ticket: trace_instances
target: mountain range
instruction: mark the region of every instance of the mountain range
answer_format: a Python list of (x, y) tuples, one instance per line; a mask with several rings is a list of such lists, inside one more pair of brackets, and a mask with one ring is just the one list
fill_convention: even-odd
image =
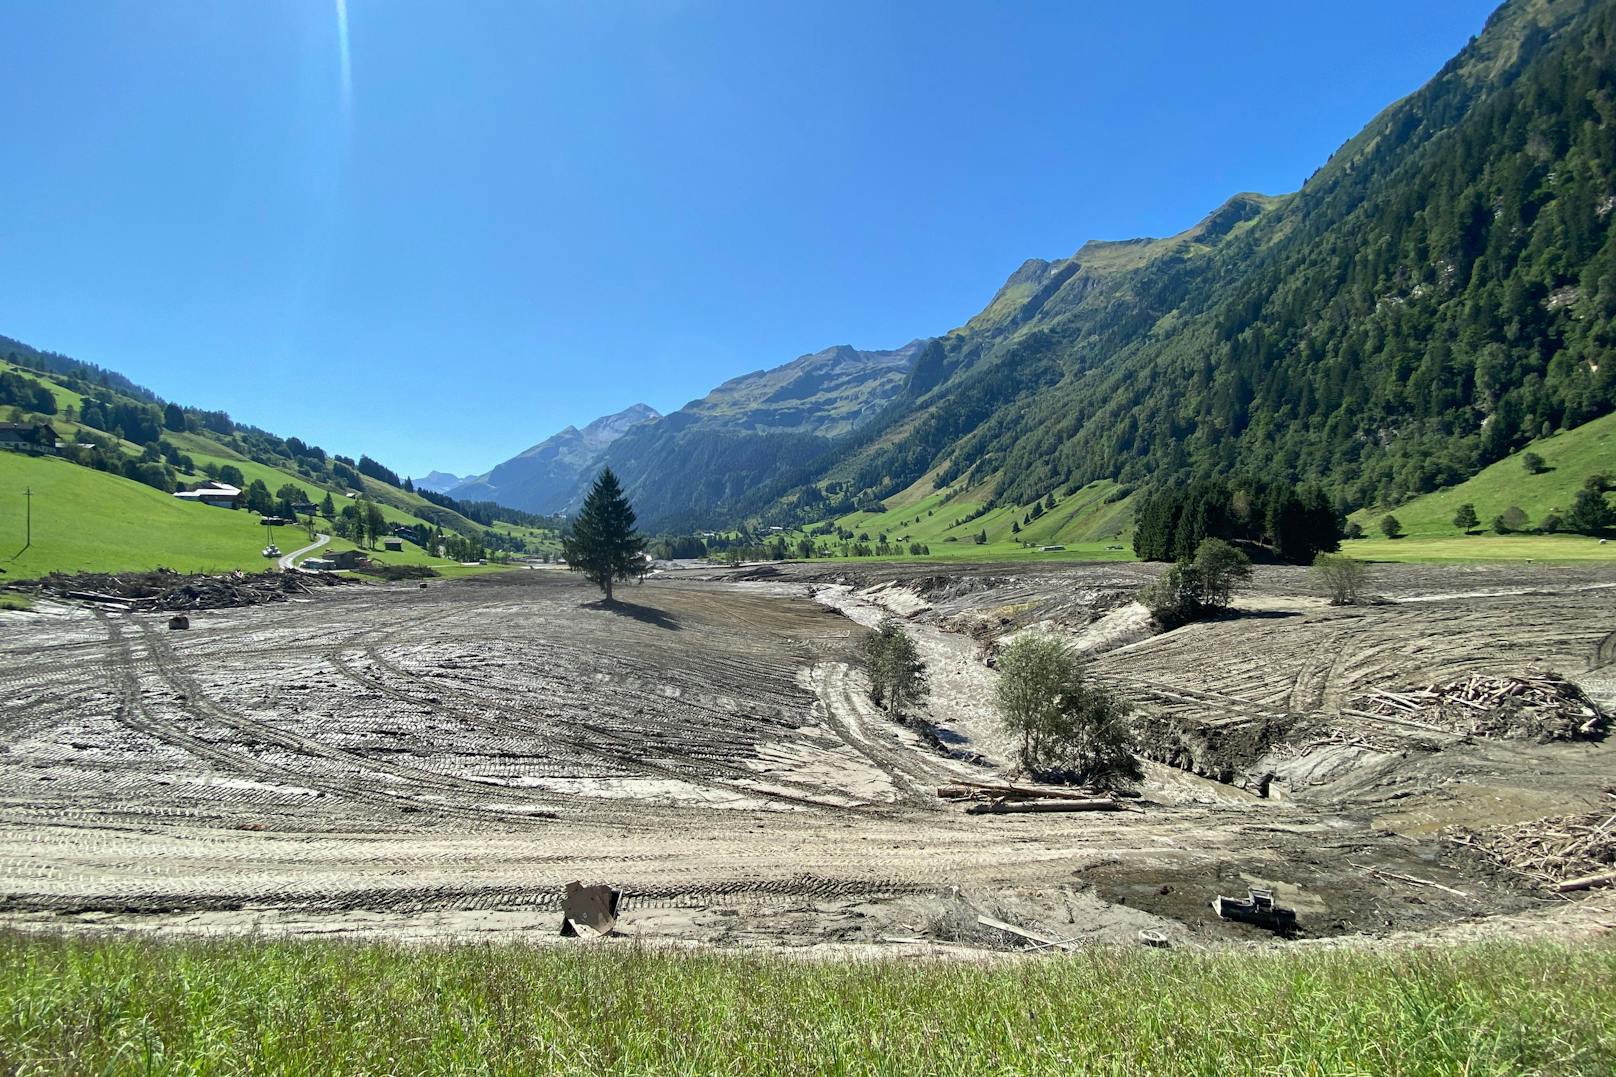
[(1533, 439), (1616, 410), (1616, 0), (1510, 0), (1490, 17), (1482, 33), (1416, 92), (1386, 108), (1290, 195), (1238, 194), (1174, 237), (1088, 243), (1068, 259), (1025, 261), (980, 311), (954, 330), (886, 353), (838, 347), (733, 380), (671, 415), (633, 427), (589, 464), (616, 468), (649, 527), (671, 529), (745, 519), (786, 523), (824, 518), (828, 501), (846, 504), (964, 489), (986, 505), (1021, 505), (1104, 478), (1127, 487), (1214, 472), (1261, 473), (1324, 486), (1342, 509), (1392, 504), (1464, 479)]
[(594, 466), (606, 449), (639, 424), (659, 418), (659, 412), (645, 404), (635, 404), (619, 412), (596, 419), (581, 430), (571, 425), (483, 474), (465, 478), (445, 492), (454, 498), (471, 501), (490, 501), (531, 512), (552, 513), (565, 510), (576, 486), (594, 478)]

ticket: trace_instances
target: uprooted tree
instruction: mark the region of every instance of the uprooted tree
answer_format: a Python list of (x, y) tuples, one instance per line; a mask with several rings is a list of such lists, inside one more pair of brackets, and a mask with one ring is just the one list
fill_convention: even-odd
[(930, 692), (924, 663), (913, 640), (897, 621), (889, 618), (864, 641), (864, 655), (873, 697), (878, 704), (883, 704), (891, 715), (902, 717), (905, 707), (920, 704)]
[(1120, 787), (1142, 778), (1142, 770), (1133, 750), (1132, 734), (1127, 722), (1128, 703), (1086, 677), (1079, 659), (1064, 643), (1051, 637), (1023, 636), (1004, 650), (996, 663), (999, 674), (996, 699), (1004, 728), (1018, 739), (1017, 768), (1020, 773), (1046, 778), (1063, 778), (1102, 787)]
[(599, 475), (569, 531), (563, 538), (564, 556), (570, 570), (579, 572), (602, 589), (608, 602), (613, 601), (613, 583), (639, 575), (644, 557), (645, 540), (635, 531), (636, 517), (614, 473), (607, 467)]

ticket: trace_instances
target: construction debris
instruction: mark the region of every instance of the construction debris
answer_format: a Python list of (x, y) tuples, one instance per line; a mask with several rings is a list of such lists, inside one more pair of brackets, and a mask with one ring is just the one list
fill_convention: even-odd
[(1458, 830), (1449, 835), (1454, 842), (1474, 849), (1501, 867), (1551, 885), (1561, 892), (1587, 889), (1610, 884), (1616, 870), (1616, 812), (1598, 811), (1571, 816), (1552, 818), (1476, 831)]
[(89, 603), (107, 609), (129, 612), (177, 612), (250, 606), (282, 601), (321, 588), (354, 582), (332, 573), (293, 573), (274, 571), (259, 573), (232, 572), (220, 575), (184, 574), (161, 568), (155, 571), (116, 574), (88, 573), (72, 575), (53, 573), (39, 580), (10, 584), (9, 589)]
[(621, 892), (606, 885), (585, 885), (578, 880), (566, 884), (562, 902), (563, 918), (560, 934), (566, 937), (601, 937), (611, 934), (615, 928)]
[(1119, 798), (1131, 794), (1090, 789), (1068, 789), (1055, 787), (984, 783), (960, 780), (937, 788), (937, 798), (957, 802), (971, 801), (965, 810), (967, 814), (1062, 812), (1140, 810), (1123, 803)]
[(1298, 926), (1295, 910), (1274, 904), (1272, 891), (1268, 889), (1250, 888), (1247, 898), (1233, 898), (1219, 895), (1212, 900), (1212, 907), (1221, 919), (1245, 922), (1283, 934), (1293, 933)]
[(1543, 672), (1517, 676), (1472, 675), (1446, 684), (1396, 691), (1377, 689), (1343, 710), (1344, 714), (1422, 731), (1501, 738), (1529, 738), (1541, 741), (1596, 738), (1604, 734), (1606, 721), (1599, 707), (1574, 684), (1557, 674)]

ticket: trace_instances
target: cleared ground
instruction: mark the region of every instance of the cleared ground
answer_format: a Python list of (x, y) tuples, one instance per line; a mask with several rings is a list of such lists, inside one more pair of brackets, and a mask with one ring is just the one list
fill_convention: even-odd
[[(1583, 929), (1611, 916), (1606, 894), (1570, 903), (1480, 861), (1441, 830), (1567, 814), (1599, 806), (1616, 762), (1604, 744), (1439, 740), (1374, 729), (1331, 740), (1341, 704), (1367, 686), (1423, 683), (1476, 669), (1507, 672), (1542, 663), (1579, 678), (1610, 703), (1616, 571), (1600, 568), (1383, 566), (1375, 583), (1393, 603), (1341, 612), (1324, 607), (1297, 572), (1263, 569), (1244, 616), (1150, 638), (1129, 621), (1128, 598), (1148, 566), (1060, 566), (791, 566), (748, 582), (678, 572), (620, 592), (627, 602), (606, 609), (576, 577), (542, 570), (440, 583), (342, 589), (280, 606), (201, 614), (181, 633), (161, 619), (66, 609), (0, 616), (0, 909), (17, 926), (372, 932), (404, 937), (555, 931), (560, 888), (571, 879), (614, 883), (627, 892), (625, 930), (642, 938), (790, 945), (867, 944), (912, 950), (1004, 942), (975, 924), (981, 912), (1066, 939), (1125, 941), (1149, 927), (1187, 944), (1267, 939), (1264, 933), (1214, 920), (1206, 902), (1263, 883), (1298, 910), (1307, 935)], [(1140, 813), (979, 817), (936, 802), (931, 788), (958, 775), (991, 776), (1003, 759), (984, 709), (993, 674), (982, 661), (994, 637), (1031, 624), (1066, 631), (1095, 650), (1094, 670), (1152, 712), (1251, 721), (1278, 714), (1289, 731), (1250, 763), (1277, 772), (1270, 797), (1153, 764)], [(861, 631), (887, 607), (911, 614), (939, 681), (929, 730), (896, 725), (870, 707), (853, 660)]]

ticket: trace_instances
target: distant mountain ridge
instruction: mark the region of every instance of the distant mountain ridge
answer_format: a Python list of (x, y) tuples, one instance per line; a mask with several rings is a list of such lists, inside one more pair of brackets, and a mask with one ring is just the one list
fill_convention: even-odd
[[(899, 395), (926, 341), (916, 340), (895, 349), (865, 350), (839, 345), (724, 382), (707, 395), (666, 416), (634, 427), (602, 454), (597, 464), (613, 468), (643, 519), (653, 525), (699, 516), (780, 478), (804, 462), (822, 455), (834, 440), (865, 426)], [(569, 509), (580, 505), (591, 475), (581, 476), (567, 500)]]
[(637, 425), (660, 417), (658, 411), (640, 402), (616, 413), (598, 418), (581, 429), (571, 425), (482, 475), (466, 477), (445, 492), (451, 496), (465, 501), (493, 501), (509, 507), (547, 515), (565, 509), (568, 497), (580, 481), (593, 478), (593, 465), (610, 446)]
[(467, 480), (470, 476), (463, 477), (454, 475), (446, 472), (433, 470), (425, 476), (419, 477), (412, 477), (411, 481), (416, 488), (428, 490), (437, 493), (447, 493), (456, 486)]

